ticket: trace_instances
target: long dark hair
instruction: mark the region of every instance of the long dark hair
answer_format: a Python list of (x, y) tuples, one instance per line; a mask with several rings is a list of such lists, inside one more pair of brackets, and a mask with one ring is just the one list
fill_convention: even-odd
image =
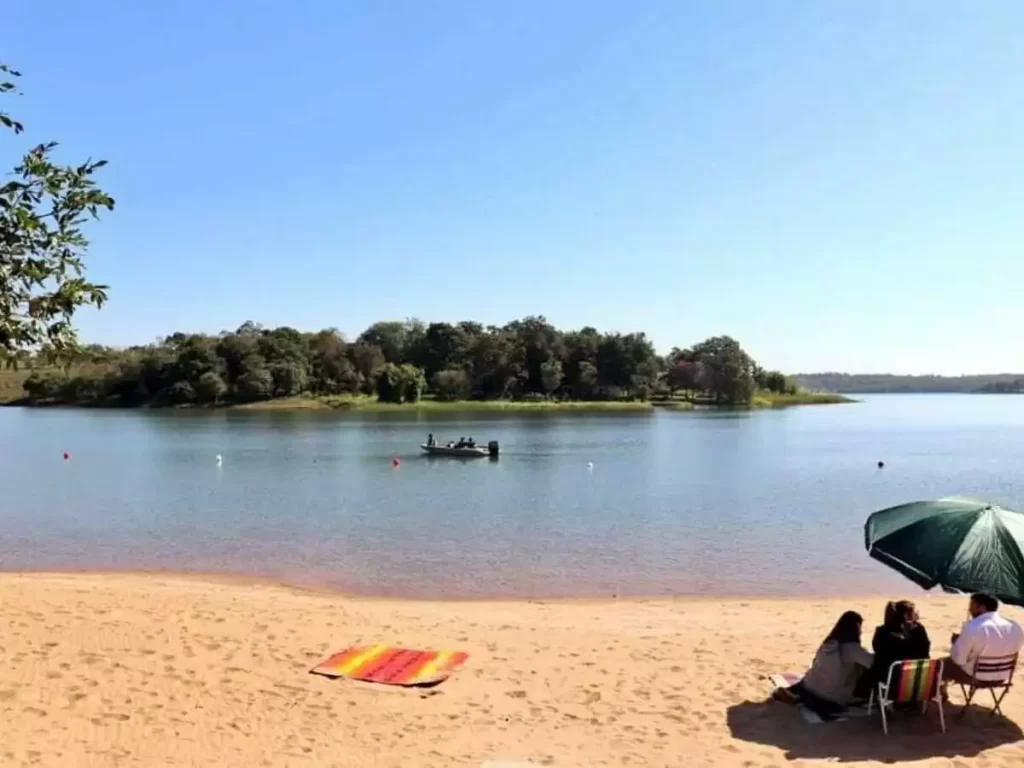
[(863, 618), (859, 613), (852, 611), (848, 611), (843, 613), (831, 631), (825, 639), (823, 644), (834, 641), (841, 645), (844, 643), (860, 643)]
[(899, 632), (904, 630), (907, 624), (911, 624), (916, 611), (916, 607), (912, 601), (905, 600), (894, 602), (889, 602), (886, 606), (884, 617), (884, 625), (890, 632)]

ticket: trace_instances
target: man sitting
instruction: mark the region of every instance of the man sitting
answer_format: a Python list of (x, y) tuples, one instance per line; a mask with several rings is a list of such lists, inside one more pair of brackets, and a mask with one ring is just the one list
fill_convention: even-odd
[[(983, 655), (987, 658), (1011, 656), (1020, 652), (1024, 644), (1024, 632), (1019, 625), (998, 613), (999, 601), (994, 597), (983, 592), (970, 596), (969, 613), (972, 618), (965, 624), (961, 633), (954, 636), (950, 657), (944, 665), (944, 678), (968, 685), (972, 680), (978, 659)], [(976, 674), (978, 682), (1004, 682), (1007, 676), (1003, 673), (987, 673), (982, 670)]]

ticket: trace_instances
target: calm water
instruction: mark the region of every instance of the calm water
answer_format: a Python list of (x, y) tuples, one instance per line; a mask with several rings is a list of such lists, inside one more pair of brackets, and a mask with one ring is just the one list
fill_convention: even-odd
[[(739, 414), (565, 415), (378, 415), (207, 413), (0, 409), (0, 569), (157, 568), (250, 573), (368, 593), (422, 596), (864, 593), (909, 586), (865, 556), (862, 540), (863, 518), (877, 507), (963, 492), (1024, 509), (1024, 396), (870, 396), (862, 404)], [(499, 462), (428, 459), (417, 454), (428, 430), (445, 440), (463, 435), (499, 440), (504, 450)]]

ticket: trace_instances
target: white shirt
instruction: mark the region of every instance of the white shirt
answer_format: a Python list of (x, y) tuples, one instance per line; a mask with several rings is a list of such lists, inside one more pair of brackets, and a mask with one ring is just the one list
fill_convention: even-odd
[[(1018, 624), (1001, 616), (996, 612), (988, 612), (977, 617), (966, 623), (961, 634), (951, 649), (951, 660), (962, 669), (969, 673), (973, 673), (978, 657), (1004, 657), (1019, 653), (1024, 645), (1024, 632)], [(996, 681), (1005, 680), (1008, 675), (1000, 673), (980, 673), (976, 676), (979, 681)]]

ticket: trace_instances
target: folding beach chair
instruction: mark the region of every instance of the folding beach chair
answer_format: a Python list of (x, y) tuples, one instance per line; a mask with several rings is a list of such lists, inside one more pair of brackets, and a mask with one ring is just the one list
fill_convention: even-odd
[[(975, 664), (970, 683), (960, 684), (965, 700), (964, 708), (961, 713), (961, 717), (969, 711), (969, 707), (976, 693), (981, 690), (989, 690), (995, 704), (989, 715), (1002, 715), (1001, 704), (1012, 686), (1013, 678), (1018, 660), (1018, 654), (1004, 656), (980, 656)], [(979, 673), (988, 678), (1001, 678), (999, 679), (978, 680)]]
[(941, 690), (943, 659), (899, 660), (891, 665), (885, 683), (880, 682), (876, 691), (872, 691), (868, 705), (868, 714), (870, 714), (876, 699), (881, 713), (884, 734), (888, 734), (887, 712), (897, 704), (921, 704), (922, 713), (926, 711), (929, 701), (937, 703), (942, 733), (946, 731)]

